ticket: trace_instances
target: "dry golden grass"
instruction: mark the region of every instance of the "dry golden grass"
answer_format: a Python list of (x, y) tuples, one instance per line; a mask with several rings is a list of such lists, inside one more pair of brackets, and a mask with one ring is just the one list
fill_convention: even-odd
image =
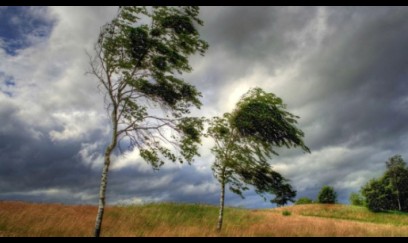
[[(217, 218), (217, 208), (213, 206), (162, 203), (139, 206), (116, 206), (107, 208), (103, 224), (102, 235), (107, 236), (408, 236), (408, 223), (405, 225), (406, 215), (390, 215), (394, 217), (402, 217), (402, 224), (397, 225), (363, 222), (301, 215), (305, 212), (321, 211), (326, 212), (324, 217), (329, 217), (323, 205), (305, 205), (267, 210), (250, 210), (231, 208), (226, 208), (224, 227), (221, 233), (215, 232), (215, 225)], [(92, 236), (92, 231), (97, 210), (95, 206), (71, 206), (56, 204), (34, 204), (19, 202), (8, 202), (0, 201), (0, 236)], [(288, 210), (292, 212), (291, 216), (282, 216), (282, 210)], [(337, 206), (330, 208), (335, 213)], [(345, 206), (338, 206), (340, 210), (346, 210), (340, 208)]]
[[(257, 225), (255, 224), (250, 226), (253, 230), (253, 235), (260, 236), (408, 236), (408, 226), (398, 226), (354, 221), (337, 219), (325, 218), (309, 216), (302, 216), (290, 210), (297, 207), (297, 206), (286, 209), (292, 212), (292, 216), (283, 216), (282, 214), (271, 211), (269, 212), (261, 211), (258, 213), (265, 214), (266, 212), (266, 217), (261, 224)], [(281, 211), (281, 209), (273, 211)], [(298, 211), (296, 208), (294, 211)]]
[(68, 206), (56, 204), (32, 204), (20, 202), (0, 202), (0, 236), (82, 236), (89, 235), (89, 228), (94, 224), (94, 220), (97, 210), (94, 206)]
[[(354, 206), (338, 204), (311, 204), (307, 205), (299, 205), (295, 207), (291, 207), (291, 210), (295, 213), (299, 215), (306, 216), (312, 216), (329, 218), (344, 219), (352, 220), (357, 221), (377, 223), (384, 224), (388, 224), (400, 226), (408, 226), (408, 213), (395, 212), (381, 213), (375, 213), (371, 212), (365, 207)], [(281, 209), (277, 209), (276, 211), (283, 210)]]

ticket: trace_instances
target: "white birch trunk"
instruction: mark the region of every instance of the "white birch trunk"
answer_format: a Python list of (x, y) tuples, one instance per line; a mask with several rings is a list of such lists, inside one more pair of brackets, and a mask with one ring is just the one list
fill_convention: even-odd
[(221, 178), (220, 185), (221, 183), (221, 188), (220, 203), (219, 214), (217, 226), (217, 231), (220, 232), (222, 228), (223, 220), (224, 207), (225, 191), (225, 168), (223, 168)]
[(104, 213), (106, 192), (110, 162), (110, 156), (115, 147), (116, 147), (117, 143), (118, 132), (117, 127), (118, 122), (117, 121), (117, 108), (115, 105), (113, 110), (112, 113), (113, 133), (111, 142), (106, 149), (104, 157), (104, 168), (103, 166), (101, 181), (99, 195), (99, 203), (94, 232), (94, 237), (98, 237), (100, 236), (103, 217)]

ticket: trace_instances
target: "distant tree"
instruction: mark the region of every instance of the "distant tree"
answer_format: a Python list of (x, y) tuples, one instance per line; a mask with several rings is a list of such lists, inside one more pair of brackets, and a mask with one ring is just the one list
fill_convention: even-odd
[(286, 205), (288, 202), (292, 202), (296, 201), (294, 199), (296, 196), (296, 192), (292, 187), (290, 184), (282, 184), (282, 185), (279, 190), (278, 189), (275, 193), (275, 198), (271, 200), (272, 203), (276, 203), (276, 204), (278, 207)]
[(286, 107), (282, 102), (282, 100), (271, 93), (267, 93), (259, 88), (255, 88), (248, 91), (237, 104), (235, 110), (231, 113), (226, 113), (221, 117), (214, 117), (210, 122), (207, 135), (214, 139), (215, 145), (212, 149), (216, 159), (212, 167), (215, 176), (220, 183), (221, 188), (219, 217), (217, 226), (217, 230), (221, 230), (222, 226), (225, 194), (225, 185), (229, 183), (231, 191), (243, 197), (242, 192), (248, 189), (247, 185), (253, 185), (258, 194), (272, 193), (276, 195), (275, 202), (283, 204), (291, 200), (296, 193), (282, 176), (271, 169), (267, 161), (273, 154), (277, 154), (274, 150), (275, 147), (287, 146), (288, 148), (300, 146), (305, 151), (310, 152), (308, 148), (304, 145), (302, 138), (304, 135), (302, 131), (295, 126), (297, 117), (286, 111)]
[(366, 199), (366, 205), (370, 210), (375, 212), (391, 210), (396, 210), (397, 206), (396, 202), (393, 197), (393, 191), (391, 187), (387, 186), (385, 182), (383, 177), (379, 179), (371, 179), (367, 184), (363, 186), (361, 190), (362, 194)]
[(356, 193), (354, 192), (350, 194), (349, 200), (352, 205), (357, 206), (364, 206), (365, 204), (365, 200), (363, 196), (359, 193)]
[(301, 197), (303, 198), (299, 198), (295, 203), (295, 205), (308, 204), (312, 204), (313, 202), (313, 200), (307, 197)]
[(366, 204), (369, 209), (373, 211), (386, 211), (391, 210), (408, 211), (408, 170), (405, 162), (400, 155), (396, 155), (389, 158), (386, 162), (386, 170), (382, 177), (370, 180), (367, 184), (363, 186), (361, 190), (366, 199)]
[[(181, 77), (182, 73), (191, 71), (188, 58), (197, 52), (204, 54), (209, 44), (201, 40), (195, 24), (202, 25), (202, 21), (198, 18), (199, 8), (194, 6), (174, 7), (159, 6), (150, 8), (131, 6), (122, 6), (113, 20), (102, 28), (95, 46), (96, 55), (91, 58), (91, 72), (100, 82), (100, 88), (105, 92), (105, 101), (112, 125), (112, 138), (104, 153), (104, 163), (100, 187), (98, 212), (96, 217), (95, 236), (99, 237), (104, 212), (108, 172), (111, 161), (110, 156), (121, 140), (128, 144), (130, 149), (136, 147), (139, 151), (142, 158), (157, 169), (167, 160), (181, 162), (185, 161), (190, 162), (197, 153), (201, 130), (203, 129), (202, 119), (187, 117), (191, 107), (200, 107), (200, 92), (192, 85), (184, 81)], [(176, 151), (170, 150), (168, 145), (172, 146)]]
[(400, 198), (406, 196), (400, 194), (407, 194), (402, 191), (404, 187), (406, 187), (405, 183), (407, 182), (406, 177), (406, 171), (407, 171), (405, 162), (402, 158), (401, 155), (395, 155), (391, 157), (390, 157), (388, 161), (386, 161), (386, 164), (387, 170), (384, 177), (388, 178), (392, 188), (397, 202), (399, 212), (400, 211), (402, 210), (402, 206), (401, 206), (403, 198)]
[(332, 204), (336, 203), (337, 198), (337, 194), (334, 190), (334, 188), (326, 185), (324, 186), (323, 186), (318, 195), (318, 202), (321, 203), (328, 204)]

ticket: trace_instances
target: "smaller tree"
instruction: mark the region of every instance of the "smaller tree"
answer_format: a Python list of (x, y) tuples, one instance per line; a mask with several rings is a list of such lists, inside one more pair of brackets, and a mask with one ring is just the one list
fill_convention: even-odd
[(310, 204), (314, 203), (313, 202), (313, 200), (307, 197), (302, 197), (298, 199), (295, 203), (295, 205)]
[(391, 157), (386, 162), (386, 164), (387, 170), (385, 174), (385, 180), (388, 180), (391, 187), (393, 191), (394, 196), (398, 206), (398, 210), (401, 211), (402, 209), (402, 204), (404, 204), (403, 199), (403, 188), (406, 187), (406, 171), (407, 171), (405, 167), (406, 165), (405, 161), (403, 160), (401, 155), (395, 155)]
[(336, 203), (337, 199), (337, 194), (334, 190), (334, 188), (326, 185), (324, 186), (323, 186), (318, 195), (318, 202), (321, 203), (328, 204), (332, 204)]
[(397, 205), (393, 197), (393, 193), (392, 188), (386, 185), (383, 177), (379, 179), (371, 179), (367, 184), (363, 186), (361, 190), (362, 194), (366, 199), (366, 206), (372, 211), (377, 212), (382, 211), (393, 210), (397, 208)]
[(372, 211), (387, 211), (389, 210), (408, 211), (408, 169), (405, 162), (400, 155), (396, 155), (389, 158), (386, 162), (386, 170), (382, 177), (370, 180), (367, 184), (362, 187), (361, 192), (365, 198), (366, 206)]
[(350, 194), (349, 200), (352, 205), (357, 206), (364, 206), (365, 204), (365, 199), (360, 193), (356, 193), (354, 192)]
[(215, 141), (215, 146), (211, 149), (215, 156), (215, 160), (212, 166), (213, 172), (221, 187), (219, 216), (217, 226), (218, 231), (222, 229), (224, 207), (225, 189), (227, 183), (232, 192), (243, 197), (242, 192), (248, 189), (247, 185), (254, 186), (256, 192), (265, 198), (264, 194), (276, 194), (275, 198), (270, 201), (282, 205), (294, 199), (296, 193), (285, 178), (271, 168), (268, 161), (273, 155), (278, 155), (274, 149), (285, 146), (289, 148), (298, 146), (307, 152), (311, 152), (303, 141), (304, 133), (296, 125), (298, 117), (286, 111), (286, 106), (281, 99), (272, 93), (268, 93), (259, 88), (250, 89), (240, 100), (232, 113), (226, 113), (221, 117), (215, 117), (210, 120), (206, 136), (210, 137)]
[(273, 203), (277, 203), (275, 204), (279, 207), (283, 206), (289, 202), (294, 202), (294, 198), (296, 197), (296, 191), (294, 190), (293, 189), (291, 185), (286, 183), (281, 185), (280, 189), (275, 192), (275, 198), (270, 201)]

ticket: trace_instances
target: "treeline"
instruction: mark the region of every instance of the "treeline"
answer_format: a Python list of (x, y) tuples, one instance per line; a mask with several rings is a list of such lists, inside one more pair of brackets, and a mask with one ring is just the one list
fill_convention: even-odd
[(406, 162), (403, 159), (401, 155), (394, 155), (385, 162), (386, 170), (381, 177), (372, 179), (369, 181), (361, 188), (360, 193), (352, 193), (350, 196), (350, 201), (352, 205), (365, 206), (369, 209), (375, 212), (386, 211), (397, 211), (408, 212), (408, 170)]
[(298, 199), (295, 203), (295, 205), (308, 204), (316, 203), (329, 204), (333, 204), (337, 202), (337, 193), (332, 186), (324, 185), (319, 192), (316, 200), (312, 200), (311, 198), (307, 197), (302, 197)]

